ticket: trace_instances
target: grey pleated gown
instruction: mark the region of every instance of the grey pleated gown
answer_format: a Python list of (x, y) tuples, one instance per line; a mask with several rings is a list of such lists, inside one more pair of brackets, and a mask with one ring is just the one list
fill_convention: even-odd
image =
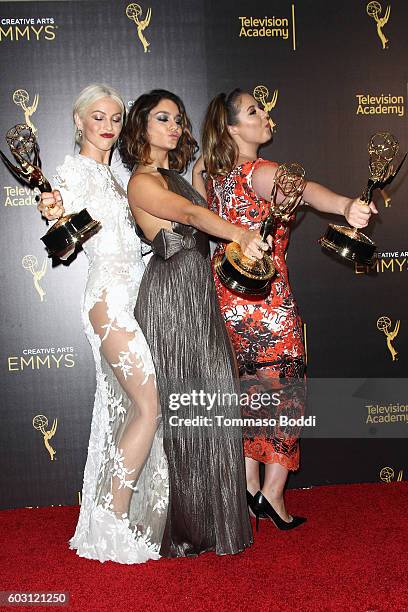
[[(218, 304), (210, 266), (208, 236), (190, 226), (172, 223), (173, 231), (161, 230), (151, 243), (153, 253), (141, 282), (135, 312), (135, 316), (149, 344), (156, 371), (164, 431), (164, 449), (168, 460), (170, 489), (168, 513), (160, 554), (167, 557), (193, 556), (206, 551), (214, 551), (218, 554), (235, 554), (252, 544), (252, 533), (247, 509), (245, 475), (241, 427), (223, 424), (225, 419), (240, 419), (240, 407), (234, 401), (222, 400), (220, 393), (238, 393), (235, 358)], [(207, 206), (200, 195), (175, 171), (159, 169), (170, 190), (185, 197), (197, 205)], [(195, 389), (219, 394), (211, 411), (193, 401), (175, 411), (172, 393), (190, 392)], [(213, 419), (200, 426), (173, 426), (171, 418), (200, 418)]]

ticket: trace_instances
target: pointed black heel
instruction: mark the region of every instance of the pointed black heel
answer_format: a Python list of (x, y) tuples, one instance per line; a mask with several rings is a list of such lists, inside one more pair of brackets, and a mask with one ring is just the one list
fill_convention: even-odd
[(262, 518), (267, 518), (262, 512), (258, 518), (257, 511), (257, 507), (256, 507), (254, 502), (255, 496), (254, 496), (247, 490), (246, 489), (247, 506), (248, 504), (249, 513), (252, 517), (257, 518), (257, 519), (259, 523), (259, 517)]
[(253, 498), (253, 504), (256, 517), (256, 531), (259, 531), (259, 516), (262, 515), (269, 518), (279, 530), (291, 530), (306, 522), (307, 519), (303, 517), (294, 516), (290, 522), (283, 520), (271, 505), (264, 495), (259, 491)]

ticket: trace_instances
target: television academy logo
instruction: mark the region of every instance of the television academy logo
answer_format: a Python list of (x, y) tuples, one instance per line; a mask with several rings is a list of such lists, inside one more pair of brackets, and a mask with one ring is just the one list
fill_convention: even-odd
[(296, 51), (296, 28), (295, 7), (292, 3), (290, 16), (277, 16), (273, 15), (255, 16), (238, 16), (239, 26), (239, 38), (268, 38), (285, 40), (292, 43), (292, 49)]
[(137, 34), (142, 45), (145, 53), (148, 52), (148, 48), (150, 44), (147, 40), (144, 34), (144, 30), (150, 25), (151, 17), (152, 13), (151, 8), (148, 8), (144, 19), (141, 19), (142, 9), (140, 5), (135, 3), (130, 3), (126, 8), (126, 16), (136, 24), (137, 30)]
[(35, 199), (35, 195), (32, 190), (28, 187), (23, 187), (17, 184), (13, 186), (9, 185), (7, 186), (3, 186), (4, 194), (4, 207), (10, 207), (35, 206), (38, 204)]
[(363, 115), (367, 116), (378, 115), (395, 115), (401, 118), (405, 116), (405, 101), (403, 95), (394, 95), (390, 93), (381, 93), (374, 95), (368, 93), (363, 94), (355, 94), (357, 104), (356, 115)]

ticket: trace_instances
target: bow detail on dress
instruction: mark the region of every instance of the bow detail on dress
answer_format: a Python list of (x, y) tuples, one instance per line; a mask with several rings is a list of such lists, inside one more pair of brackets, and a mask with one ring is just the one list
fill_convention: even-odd
[(163, 229), (161, 229), (156, 235), (151, 243), (154, 254), (156, 254), (166, 260), (182, 250), (197, 250), (205, 259), (209, 254), (209, 247), (207, 235), (197, 230), (194, 230), (187, 234), (183, 235), (176, 232)]

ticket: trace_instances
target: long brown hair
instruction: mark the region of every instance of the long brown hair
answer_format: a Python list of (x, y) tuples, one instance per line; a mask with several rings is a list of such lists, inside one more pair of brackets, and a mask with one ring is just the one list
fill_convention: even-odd
[(229, 174), (237, 162), (239, 153), (237, 145), (231, 136), (228, 130), (228, 126), (237, 124), (237, 117), (239, 110), (239, 100), (243, 91), (237, 88), (232, 91), (228, 96), (224, 93), (219, 94), (213, 98), (209, 105), (204, 119), (202, 133), (202, 151), (204, 163), (207, 173), (211, 176)]
[(125, 166), (131, 171), (140, 164), (151, 164), (150, 153), (150, 145), (148, 141), (147, 130), (148, 116), (151, 110), (163, 99), (171, 100), (177, 105), (181, 118), (182, 133), (176, 148), (169, 152), (169, 167), (179, 172), (185, 172), (198, 150), (198, 145), (192, 134), (192, 128), (191, 123), (186, 113), (185, 107), (181, 99), (176, 95), (166, 90), (156, 89), (140, 96), (133, 104), (130, 110), (120, 138), (119, 150)]

